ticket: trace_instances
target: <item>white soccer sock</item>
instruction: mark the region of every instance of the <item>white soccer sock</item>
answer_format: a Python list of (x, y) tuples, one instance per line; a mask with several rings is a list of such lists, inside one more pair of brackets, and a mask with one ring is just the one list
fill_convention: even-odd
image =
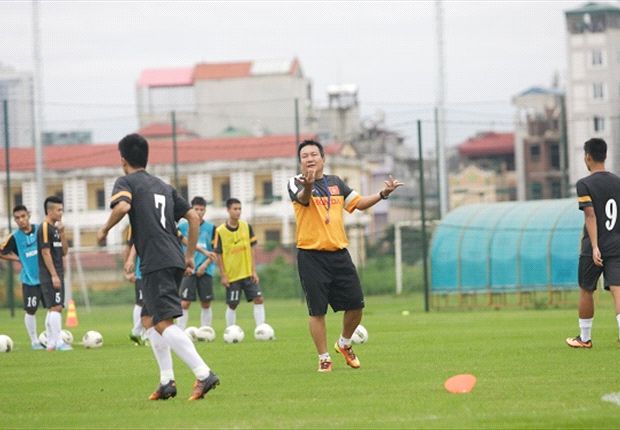
[(49, 343), (49, 338), (51, 334), (49, 323), (49, 317), (51, 312), (49, 310), (46, 314), (45, 323), (45, 333), (48, 340), (48, 345)]
[(257, 327), (265, 322), (265, 311), (264, 304), (254, 304), (253, 308), (253, 312), (256, 325)]
[(189, 316), (188, 313), (188, 309), (183, 309), (183, 315), (177, 318), (176, 321), (176, 325), (182, 329), (184, 330), (186, 328)]
[(169, 326), (163, 331), (162, 336), (170, 347), (192, 371), (195, 374), (196, 378), (201, 380), (207, 378), (210, 372), (210, 369), (198, 353), (194, 345), (181, 328), (173, 324)]
[(620, 314), (617, 314), (616, 317), (618, 325), (619, 331), (619, 340), (620, 338)]
[(33, 344), (37, 344), (38, 342), (38, 338), (36, 326), (36, 316), (31, 314), (25, 313), (24, 317), (24, 321), (29, 337), (30, 335), (31, 343)]
[(324, 354), (319, 354), (319, 360), (330, 360), (331, 358), (329, 353), (322, 353)]
[(211, 326), (212, 322), (212, 310), (209, 306), (209, 308), (202, 308), (201, 313), (201, 326)]
[(137, 336), (141, 335), (143, 332), (144, 328), (141, 321), (141, 316), (142, 306), (136, 305), (134, 305), (133, 312), (133, 322), (132, 335)]
[(62, 344), (62, 340), (60, 335), (62, 323), (61, 322), (61, 313), (53, 311), (49, 313), (49, 323), (50, 333), (48, 333), (48, 348), (54, 348)]
[(351, 346), (352, 340), (351, 342), (351, 338), (345, 338), (345, 337), (341, 335), (338, 342), (339, 346), (342, 347)]
[(226, 323), (227, 327), (235, 324), (236, 322), (236, 310), (234, 310), (227, 306), (225, 315), (226, 319)]
[(150, 342), (152, 349), (160, 370), (160, 383), (165, 384), (174, 379), (173, 365), (170, 347), (166, 341), (152, 326), (145, 333)]
[(585, 342), (591, 340), (591, 335), (593, 320), (593, 318), (585, 319), (581, 319), (580, 317), (579, 321), (580, 335), (581, 340)]

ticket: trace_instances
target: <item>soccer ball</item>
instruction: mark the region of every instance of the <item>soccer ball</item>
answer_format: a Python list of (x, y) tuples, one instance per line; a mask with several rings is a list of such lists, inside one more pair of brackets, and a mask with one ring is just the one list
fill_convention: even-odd
[(92, 330), (86, 332), (82, 339), (82, 342), (85, 348), (100, 348), (103, 344), (103, 339), (102, 334), (96, 331)]
[(364, 326), (360, 325), (358, 325), (353, 334), (351, 339), (353, 343), (358, 344), (362, 344), (368, 341), (368, 333)]
[(223, 338), (226, 343), (240, 343), (244, 338), (244, 333), (242, 329), (237, 325), (231, 325), (225, 329), (223, 334)]
[(198, 328), (196, 332), (196, 337), (198, 341), (205, 341), (210, 342), (214, 341), (216, 337), (216, 333), (214, 329), (212, 327), (208, 326), (203, 326), (199, 328)]
[(194, 342), (198, 340), (197, 335), (197, 333), (198, 329), (194, 326), (190, 326), (185, 329), (185, 333), (189, 338), (191, 340)]
[(42, 331), (39, 336), (38, 338), (39, 342), (42, 346), (47, 347), (48, 340), (47, 337), (46, 331)]
[(256, 340), (266, 341), (275, 339), (275, 333), (273, 328), (267, 323), (263, 323), (256, 327), (254, 332), (254, 336)]
[(13, 348), (13, 341), (9, 336), (5, 335), (0, 335), (0, 352), (11, 352)]
[(61, 330), (61, 337), (64, 343), (70, 345), (73, 343), (74, 339), (74, 338), (71, 332), (65, 329)]

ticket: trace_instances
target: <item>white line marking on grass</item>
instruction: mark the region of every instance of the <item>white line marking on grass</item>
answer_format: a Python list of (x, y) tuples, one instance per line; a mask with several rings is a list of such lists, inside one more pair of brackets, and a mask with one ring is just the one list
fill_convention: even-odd
[(609, 393), (602, 396), (601, 400), (616, 404), (620, 406), (620, 392), (616, 392), (614, 393)]

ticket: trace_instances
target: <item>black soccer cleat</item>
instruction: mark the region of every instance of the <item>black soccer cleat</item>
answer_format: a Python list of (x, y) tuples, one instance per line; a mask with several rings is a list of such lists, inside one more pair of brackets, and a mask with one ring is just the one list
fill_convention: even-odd
[(217, 388), (215, 387), (221, 383), (217, 375), (212, 372), (210, 372), (209, 376), (202, 380), (196, 380), (191, 394), (188, 400), (196, 400), (203, 399), (206, 394), (211, 390)]
[(167, 384), (160, 384), (156, 391), (155, 391), (149, 396), (149, 400), (166, 400), (170, 398), (174, 398), (177, 393), (176, 384), (174, 380), (170, 380)]

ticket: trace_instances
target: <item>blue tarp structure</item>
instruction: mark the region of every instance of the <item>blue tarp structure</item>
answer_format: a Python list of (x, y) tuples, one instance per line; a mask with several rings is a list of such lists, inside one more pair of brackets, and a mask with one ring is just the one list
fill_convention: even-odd
[(575, 199), (557, 199), (520, 202), (483, 203), (459, 207), (446, 215), (434, 233), (431, 246), (432, 292), (487, 292), (532, 291), (573, 287), (577, 285), (577, 266), (584, 220)]

